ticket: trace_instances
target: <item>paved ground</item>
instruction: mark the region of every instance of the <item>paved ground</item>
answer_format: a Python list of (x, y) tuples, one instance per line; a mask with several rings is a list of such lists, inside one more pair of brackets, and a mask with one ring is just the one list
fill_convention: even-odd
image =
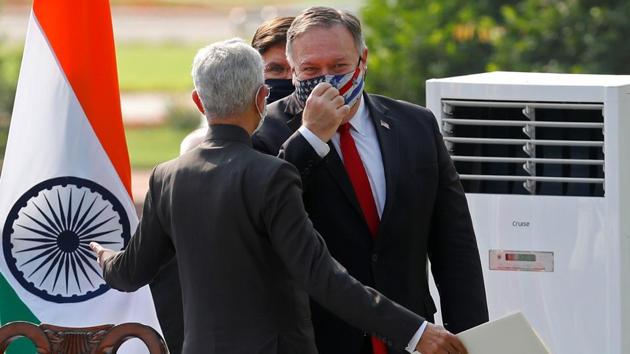
[(121, 110), (125, 126), (144, 126), (157, 125), (162, 123), (167, 112), (168, 106), (173, 99), (173, 94), (147, 92), (123, 94), (121, 96)]
[(151, 171), (147, 170), (132, 170), (132, 194), (134, 199), (134, 203), (136, 207), (136, 211), (138, 212), (138, 216), (140, 216), (142, 208), (146, 193), (148, 189), (148, 184)]

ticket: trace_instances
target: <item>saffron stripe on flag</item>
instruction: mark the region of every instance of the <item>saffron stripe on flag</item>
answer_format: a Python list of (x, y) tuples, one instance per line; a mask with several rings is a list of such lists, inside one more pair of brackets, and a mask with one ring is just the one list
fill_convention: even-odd
[(121, 114), (115, 51), (110, 11), (108, 1), (44, 0), (34, 0), (33, 12), (39, 23), (88, 119), (100, 142), (110, 159), (131, 198), (131, 176), (129, 160)]

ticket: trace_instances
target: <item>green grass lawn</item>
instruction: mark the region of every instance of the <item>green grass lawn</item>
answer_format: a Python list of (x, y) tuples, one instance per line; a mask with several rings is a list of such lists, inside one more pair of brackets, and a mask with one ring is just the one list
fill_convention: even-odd
[[(198, 49), (206, 44), (163, 42), (155, 43), (127, 42), (125, 43), (117, 43), (116, 48), (119, 84), (121, 92), (156, 91), (177, 92), (192, 90), (192, 79), (190, 73), (192, 65), (192, 60)], [(0, 55), (5, 60), (0, 67), (0, 73), (9, 83), (16, 84), (23, 49), (22, 45), (12, 45), (0, 48)]]
[[(174, 92), (189, 91), (192, 87), (192, 80), (190, 76), (190, 68), (193, 57), (200, 45), (181, 45), (173, 43), (159, 43), (155, 44), (137, 43), (124, 43), (117, 47), (119, 77), (121, 92), (159, 91)], [(176, 157), (179, 152), (179, 145), (182, 139), (190, 131), (178, 129), (164, 125), (163, 127), (126, 129), (131, 161), (133, 168), (151, 168), (160, 162)], [(0, 117), (0, 162), (4, 154), (8, 124)], [(19, 60), (13, 60), (0, 68), (0, 74), (5, 75), (5, 70), (14, 73), (16, 82)], [(11, 52), (21, 52), (21, 47), (10, 48)]]
[(180, 130), (164, 125), (164, 126), (145, 128), (126, 128), (126, 135), (132, 169), (150, 169), (159, 163), (165, 161), (175, 158), (179, 155), (179, 147), (182, 140), (190, 131)]
[[(159, 163), (175, 158), (179, 155), (179, 147), (182, 140), (189, 132), (188, 130), (182, 130), (173, 128), (167, 125), (145, 128), (126, 128), (126, 134), (128, 147), (132, 169), (151, 169)], [(6, 134), (0, 133), (0, 167), (6, 142)]]
[(192, 80), (190, 74), (192, 60), (197, 50), (203, 45), (170, 43), (122, 43), (117, 45), (117, 57), (120, 88), (121, 92), (140, 91), (187, 91), (192, 89)]

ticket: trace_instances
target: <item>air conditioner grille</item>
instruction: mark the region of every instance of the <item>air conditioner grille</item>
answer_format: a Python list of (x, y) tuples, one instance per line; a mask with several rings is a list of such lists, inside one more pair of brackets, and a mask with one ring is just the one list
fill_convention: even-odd
[(519, 102), (488, 101), (443, 100), (441, 120), (444, 139), (467, 193), (522, 194), (574, 196), (604, 196), (604, 134), (603, 105), (594, 103)]

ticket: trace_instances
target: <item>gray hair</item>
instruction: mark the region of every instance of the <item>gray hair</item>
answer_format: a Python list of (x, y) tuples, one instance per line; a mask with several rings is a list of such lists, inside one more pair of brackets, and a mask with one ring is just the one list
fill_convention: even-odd
[(195, 88), (200, 98), (207, 118), (226, 117), (245, 112), (254, 101), (256, 92), (264, 82), (263, 72), (264, 66), (261, 55), (249, 45), (239, 38), (235, 38), (230, 40), (214, 43), (199, 50), (196, 55), (193, 62), (192, 73)]
[(290, 63), (293, 64), (292, 51), (292, 45), (294, 40), (312, 28), (319, 27), (330, 28), (336, 25), (342, 25), (350, 32), (354, 40), (357, 49), (360, 55), (366, 47), (361, 28), (361, 24), (358, 18), (352, 14), (342, 10), (338, 10), (328, 7), (310, 7), (302, 12), (295, 18), (287, 32), (286, 55)]

